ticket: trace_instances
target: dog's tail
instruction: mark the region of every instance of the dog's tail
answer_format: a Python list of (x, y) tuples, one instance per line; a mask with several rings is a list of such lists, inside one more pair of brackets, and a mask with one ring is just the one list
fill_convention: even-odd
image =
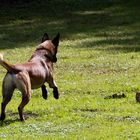
[(7, 62), (3, 60), (3, 54), (0, 53), (0, 65), (4, 67), (8, 72), (17, 73), (21, 70), (15, 69), (14, 65), (10, 64)]

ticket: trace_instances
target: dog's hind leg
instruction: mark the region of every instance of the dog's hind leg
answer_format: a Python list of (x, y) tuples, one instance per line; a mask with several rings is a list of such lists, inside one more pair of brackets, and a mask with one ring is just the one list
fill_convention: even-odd
[(22, 100), (18, 108), (19, 116), (20, 116), (20, 120), (23, 121), (25, 120), (23, 114), (23, 108), (24, 108), (27, 103), (28, 105), (29, 100), (30, 102), (31, 94), (31, 86), (30, 79), (28, 73), (24, 72), (20, 72), (17, 77), (17, 83), (16, 84), (18, 89), (21, 91), (22, 95)]
[(30, 96), (22, 96), (22, 100), (18, 108), (18, 110), (21, 122), (22, 121), (26, 120), (25, 119), (23, 115), (23, 109), (25, 106), (30, 100)]
[(6, 106), (10, 101), (13, 94), (13, 92), (15, 88), (15, 87), (12, 80), (12, 75), (8, 73), (5, 77), (3, 81), (2, 90), (2, 95), (3, 97), (1, 105), (1, 113), (0, 120), (2, 120), (2, 122), (5, 118), (5, 110)]

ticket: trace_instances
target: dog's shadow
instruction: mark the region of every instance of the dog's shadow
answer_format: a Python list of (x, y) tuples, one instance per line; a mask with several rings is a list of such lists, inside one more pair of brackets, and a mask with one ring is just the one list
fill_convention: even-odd
[[(13, 123), (19, 122), (24, 123), (24, 122), (21, 122), (19, 118), (19, 114), (18, 113), (14, 113), (10, 111), (8, 113), (7, 111), (7, 116), (10, 116), (8, 117), (12, 119), (5, 119), (4, 121), (0, 121), (0, 127), (8, 126), (9, 125)], [(35, 113), (30, 112), (26, 112), (24, 113), (25, 121), (25, 123), (27, 119), (28, 120), (30, 118), (36, 118), (40, 115)]]
[(21, 121), (17, 118), (15, 119), (9, 119), (2, 121), (0, 121), (0, 127), (8, 126), (9, 125), (13, 123)]

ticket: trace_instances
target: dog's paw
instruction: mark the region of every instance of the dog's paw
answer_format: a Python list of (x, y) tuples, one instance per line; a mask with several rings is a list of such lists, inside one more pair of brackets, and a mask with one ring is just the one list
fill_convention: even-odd
[(40, 88), (42, 88), (42, 97), (46, 100), (48, 96), (48, 92), (45, 85), (44, 85)]
[(45, 100), (46, 100), (48, 96), (48, 95), (47, 91), (45, 94), (43, 91), (42, 96)]
[(5, 117), (5, 114), (1, 114), (0, 119), (2, 121), (4, 121)]
[(55, 99), (59, 99), (59, 93), (57, 88), (56, 86), (53, 90), (53, 95)]

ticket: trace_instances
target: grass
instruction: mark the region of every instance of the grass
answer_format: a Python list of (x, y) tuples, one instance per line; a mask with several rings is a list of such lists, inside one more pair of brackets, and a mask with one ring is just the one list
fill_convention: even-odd
[[(140, 105), (135, 100), (135, 92), (140, 90), (140, 75), (139, 71), (140, 67), (140, 33), (139, 29), (140, 25), (140, 19), (139, 2), (136, 0), (131, 1), (109, 0), (105, 1), (97, 0), (93, 1), (87, 0), (68, 0), (60, 0), (44, 1), (37, 0), (33, 2), (25, 1), (24, 3), (16, 1), (8, 5), (4, 3), (0, 5), (0, 52), (4, 52), (4, 59), (13, 63), (22, 63), (28, 60), (35, 49), (35, 47), (40, 41), (43, 33), (47, 31), (52, 38), (57, 32), (61, 32), (61, 40), (58, 55), (58, 62), (55, 66), (54, 75), (60, 91), (60, 100), (53, 99), (52, 90), (48, 88), (50, 94), (47, 101), (41, 97), (41, 90), (39, 89), (33, 91), (32, 97), (30, 102), (25, 108), (26, 123), (22, 123), (18, 121), (18, 117), (17, 108), (21, 100), (21, 94), (16, 90), (11, 101), (7, 107), (7, 116), (5, 121), (0, 123), (0, 139), (58, 139), (81, 139), (85, 140), (94, 139), (108, 139), (112, 140), (125, 139), (139, 139), (140, 135), (140, 115), (139, 111)], [(115, 94), (120, 94), (124, 93), (127, 98), (115, 99), (103, 99), (107, 96)], [(1, 66), (0, 66), (0, 84), (6, 72)]]

